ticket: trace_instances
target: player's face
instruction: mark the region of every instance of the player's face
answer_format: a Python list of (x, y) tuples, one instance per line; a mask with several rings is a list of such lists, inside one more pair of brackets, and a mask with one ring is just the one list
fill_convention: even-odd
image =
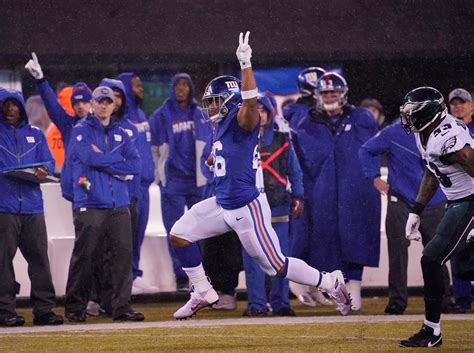
[(91, 102), (79, 101), (73, 105), (73, 109), (74, 111), (76, 116), (80, 118), (83, 118), (90, 112), (91, 108)]
[(19, 124), (20, 120), (20, 108), (19, 104), (15, 101), (11, 100), (6, 100), (3, 104), (2, 108), (3, 114), (7, 121), (11, 124), (15, 126)]
[(471, 115), (472, 113), (472, 102), (465, 102), (459, 99), (452, 99), (450, 103), (450, 108), (451, 114), (457, 118), (462, 119)]
[(93, 100), (92, 104), (93, 112), (94, 110), (94, 115), (101, 120), (109, 118), (112, 114), (114, 110), (115, 106), (114, 102), (108, 98), (104, 98), (99, 101)]
[(331, 104), (337, 102), (341, 99), (342, 95), (342, 93), (338, 91), (324, 91), (326, 92), (322, 92), (321, 94), (323, 101), (324, 104)]
[(190, 86), (188, 80), (182, 78), (178, 80), (177, 80), (175, 84), (174, 91), (176, 100), (181, 103), (188, 100), (190, 92), (191, 91)]
[(122, 106), (123, 100), (122, 94), (121, 93), (114, 90), (115, 103), (115, 107), (113, 113), (115, 113), (119, 111)]
[(261, 119), (260, 122), (260, 126), (265, 126), (268, 122), (268, 113), (266, 109), (262, 106), (259, 106), (258, 109), (259, 114)]
[(134, 76), (132, 79), (132, 90), (135, 96), (142, 100), (144, 99), (144, 90), (142, 86), (141, 80), (138, 76)]

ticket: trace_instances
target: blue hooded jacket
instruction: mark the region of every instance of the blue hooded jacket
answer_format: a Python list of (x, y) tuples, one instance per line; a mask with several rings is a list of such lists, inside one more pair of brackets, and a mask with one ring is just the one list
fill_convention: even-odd
[[(138, 175), (140, 171), (140, 165), (138, 152), (129, 137), (127, 132), (119, 126), (119, 122), (111, 119), (109, 126), (103, 126), (95, 116), (89, 116), (74, 127), (69, 147), (72, 166), (74, 197), (73, 208), (115, 208), (128, 206), (130, 200), (126, 183), (130, 175)], [(91, 185), (89, 190), (79, 183), (82, 178), (87, 178)], [(94, 152), (92, 144), (96, 145), (101, 151), (100, 153)]]
[[(7, 168), (34, 163), (43, 163), (47, 165), (50, 176), (54, 170), (54, 161), (47, 144), (46, 139), (41, 130), (28, 124), (28, 119), (26, 113), (24, 100), (20, 92), (14, 90), (0, 89), (0, 170)], [(44, 212), (42, 194), (39, 184), (29, 182), (0, 174), (0, 212), (4, 213), (25, 214), (41, 214)], [(16, 127), (7, 122), (4, 116), (2, 107), (5, 101), (10, 99), (16, 101), (20, 106), (21, 123)]]
[[(206, 185), (206, 179), (202, 173), (200, 160), (205, 144), (211, 133), (211, 126), (209, 122), (205, 121), (194, 97), (194, 85), (190, 76), (185, 73), (178, 73), (172, 79), (169, 92), (169, 97), (160, 108), (153, 113), (150, 119), (153, 138), (153, 155), (155, 162), (155, 181), (161, 188), (161, 192), (187, 194), (191, 189)], [(175, 96), (175, 84), (180, 79), (188, 80), (190, 87), (189, 104), (186, 110), (182, 109)]]
[(131, 72), (126, 72), (117, 76), (118, 80), (122, 81), (125, 91), (127, 110), (127, 118), (133, 123), (137, 129), (139, 134), (136, 143), (139, 154), (141, 158), (141, 165), (140, 182), (142, 187), (149, 187), (154, 179), (154, 170), (155, 168), (152, 155), (151, 148), (152, 137), (151, 136), (150, 125), (143, 110), (138, 105), (132, 89), (132, 78), (137, 75)]
[[(105, 86), (109, 87), (113, 90), (117, 90), (121, 92), (123, 98), (121, 110), (121, 116), (116, 117), (120, 127), (124, 129), (128, 134), (138, 152), (139, 147), (138, 140), (138, 131), (134, 124), (128, 119), (128, 108), (124, 85), (123, 85), (122, 81), (108, 78), (104, 78), (99, 84), (99, 86)], [(130, 199), (139, 197), (140, 189), (140, 176), (133, 176), (133, 179), (127, 182)], [(140, 158), (140, 164), (143, 162)]]
[[(67, 150), (69, 143), (71, 133), (74, 126), (80, 121), (79, 117), (70, 115), (65, 111), (58, 101), (55, 93), (46, 79), (36, 80), (36, 84), (48, 114), (52, 121), (57, 127), (61, 134), (61, 138), (63, 142), (65, 157), (64, 164), (61, 171), (61, 188), (63, 197), (67, 200), (72, 201), (73, 195), (72, 185), (70, 181), (72, 173), (70, 169), (70, 165), (67, 160)], [(77, 82), (73, 87), (83, 86), (87, 86), (84, 82)]]

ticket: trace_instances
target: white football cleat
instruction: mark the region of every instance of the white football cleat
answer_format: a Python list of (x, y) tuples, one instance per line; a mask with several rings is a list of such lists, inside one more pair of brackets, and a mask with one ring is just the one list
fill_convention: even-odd
[(343, 274), (340, 270), (337, 270), (326, 274), (330, 275), (332, 279), (332, 285), (330, 289), (325, 291), (329, 294), (329, 296), (335, 300), (338, 309), (343, 316), (347, 316), (351, 309), (351, 298), (349, 294), (345, 285)]
[(216, 291), (212, 288), (203, 293), (191, 292), (191, 297), (186, 304), (176, 311), (173, 315), (175, 319), (179, 320), (186, 319), (193, 316), (195, 314), (200, 310), (206, 307), (209, 307), (218, 302), (219, 297)]

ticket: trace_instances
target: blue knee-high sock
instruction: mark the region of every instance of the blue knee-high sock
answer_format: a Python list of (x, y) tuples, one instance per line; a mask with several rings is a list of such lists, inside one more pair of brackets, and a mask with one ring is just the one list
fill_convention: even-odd
[(180, 261), (183, 268), (192, 268), (197, 266), (202, 263), (202, 258), (199, 247), (196, 243), (192, 243), (184, 247), (174, 247), (175, 252)]

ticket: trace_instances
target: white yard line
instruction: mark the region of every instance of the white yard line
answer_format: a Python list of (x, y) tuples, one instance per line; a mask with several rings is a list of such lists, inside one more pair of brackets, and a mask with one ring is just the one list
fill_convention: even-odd
[[(82, 331), (97, 331), (120, 330), (138, 329), (159, 328), (197, 328), (231, 326), (260, 325), (313, 324), (340, 323), (368, 323), (417, 321), (422, 322), (424, 315), (412, 315), (390, 316), (377, 315), (373, 316), (363, 315), (356, 316), (352, 315), (347, 317), (335, 316), (328, 316), (324, 317), (316, 316), (309, 317), (267, 318), (241, 318), (206, 320), (200, 320), (196, 318), (183, 321), (170, 321), (126, 323), (92, 324), (69, 324), (57, 326), (44, 326), (24, 327), (0, 328), (0, 336), (5, 336), (34, 333), (52, 333)], [(458, 315), (452, 314), (442, 315), (443, 322), (448, 321), (457, 321), (474, 320), (474, 314), (466, 314)]]

